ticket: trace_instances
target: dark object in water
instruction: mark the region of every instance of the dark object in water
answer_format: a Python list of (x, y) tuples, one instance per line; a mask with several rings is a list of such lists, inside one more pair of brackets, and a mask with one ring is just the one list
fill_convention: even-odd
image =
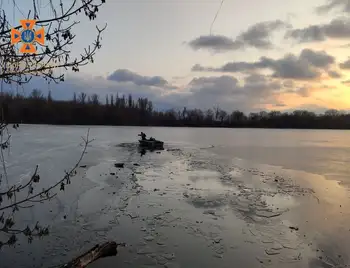
[(124, 163), (116, 163), (113, 165), (117, 168), (124, 168)]
[(153, 139), (155, 140), (139, 140), (139, 145), (142, 147), (149, 149), (164, 149), (163, 144), (164, 146), (164, 142), (157, 140)]
[(110, 242), (106, 242), (103, 244), (98, 244), (89, 250), (85, 253), (69, 262), (63, 265), (59, 266), (61, 268), (65, 267), (66, 268), (86, 268), (90, 264), (98, 260), (98, 259), (112, 256), (116, 256), (118, 252), (117, 250), (118, 246), (125, 246), (125, 244), (123, 243), (117, 243), (113, 241), (108, 241)]
[(139, 152), (141, 156), (141, 157), (145, 155), (146, 154), (146, 150), (143, 148), (142, 147), (140, 151), (139, 149)]
[(290, 226), (289, 228), (292, 230), (298, 231), (300, 229), (298, 227)]

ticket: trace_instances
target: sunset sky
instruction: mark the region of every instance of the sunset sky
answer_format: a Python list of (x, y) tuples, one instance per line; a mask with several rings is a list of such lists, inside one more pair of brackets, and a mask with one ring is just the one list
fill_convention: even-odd
[[(218, 0), (106, 0), (96, 20), (90, 22), (85, 18), (81, 18), (81, 22), (74, 30), (77, 40), (72, 51), (76, 52), (94, 39), (94, 24), (102, 26), (108, 22), (108, 27), (103, 36), (103, 46), (96, 56), (94, 64), (82, 68), (79, 74), (67, 73), (66, 81), (61, 84), (48, 86), (44, 80), (34, 81), (20, 89), (28, 93), (35, 86), (46, 92), (49, 88), (55, 98), (65, 99), (71, 98), (74, 92), (98, 93), (103, 102), (106, 94), (132, 94), (136, 96), (147, 96), (160, 108), (180, 108), (184, 106), (205, 109), (218, 105), (222, 108), (231, 111), (237, 109), (247, 112), (261, 110), (283, 110), (306, 109), (317, 111), (332, 108), (350, 111), (350, 0), (295, 0), (291, 1), (271, 0), (228, 0), (224, 1)], [(22, 13), (27, 14), (32, 5), (30, 0), (17, 1), (18, 7), (13, 7), (12, 1), (3, 1), (3, 7), (11, 19), (17, 21), (23, 18)], [(45, 5), (48, 0), (38, 0), (41, 6), (41, 20), (50, 14)]]

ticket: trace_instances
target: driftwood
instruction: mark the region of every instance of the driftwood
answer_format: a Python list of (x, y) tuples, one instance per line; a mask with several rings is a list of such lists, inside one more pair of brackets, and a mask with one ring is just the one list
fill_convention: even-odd
[(86, 267), (93, 262), (101, 258), (118, 255), (117, 254), (117, 247), (123, 245), (121, 244), (117, 244), (117, 243), (113, 241), (111, 242), (107, 242), (101, 245), (98, 244), (82, 255), (78, 257), (66, 264), (60, 267), (65, 268), (84, 268)]

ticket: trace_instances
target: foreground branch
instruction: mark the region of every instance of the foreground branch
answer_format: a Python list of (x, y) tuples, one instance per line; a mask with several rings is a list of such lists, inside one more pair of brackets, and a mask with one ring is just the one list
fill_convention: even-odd
[(70, 262), (60, 267), (63, 268), (84, 268), (88, 266), (88, 265), (101, 258), (112, 256), (116, 256), (118, 252), (117, 253), (117, 248), (118, 246), (122, 246), (125, 244), (117, 244), (116, 242), (112, 241), (111, 242), (107, 242), (101, 245), (98, 244), (82, 255), (76, 258)]

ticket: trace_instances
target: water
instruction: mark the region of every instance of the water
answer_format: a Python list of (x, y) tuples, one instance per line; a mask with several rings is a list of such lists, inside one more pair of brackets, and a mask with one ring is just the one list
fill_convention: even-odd
[[(4, 248), (0, 254), (1, 267), (48, 267), (66, 262), (98, 243), (110, 240), (127, 243), (127, 248), (121, 248), (118, 256), (99, 260), (90, 267), (273, 267), (345, 267), (349, 262), (349, 180), (350, 143), (347, 131), (315, 130), (222, 129), (190, 128), (107, 127), (90, 127), (90, 138), (96, 138), (91, 144), (71, 184), (53, 200), (44, 204), (36, 204), (34, 208), (20, 210), (16, 221), (24, 226), (38, 220), (43, 224), (50, 225), (50, 236), (40, 240), (35, 239), (31, 245), (21, 239), (15, 249)], [(33, 172), (35, 165), (39, 164), (41, 179), (39, 188), (52, 184), (64, 175), (64, 171), (73, 166), (81, 151), (81, 136), (86, 135), (87, 127), (23, 126), (18, 131), (12, 130), (12, 145), (7, 161), (9, 182), (24, 182)], [(166, 142), (166, 149), (159, 153), (154, 152), (141, 156), (135, 142), (140, 131)], [(125, 168), (119, 170), (113, 166), (117, 162), (125, 162)]]

